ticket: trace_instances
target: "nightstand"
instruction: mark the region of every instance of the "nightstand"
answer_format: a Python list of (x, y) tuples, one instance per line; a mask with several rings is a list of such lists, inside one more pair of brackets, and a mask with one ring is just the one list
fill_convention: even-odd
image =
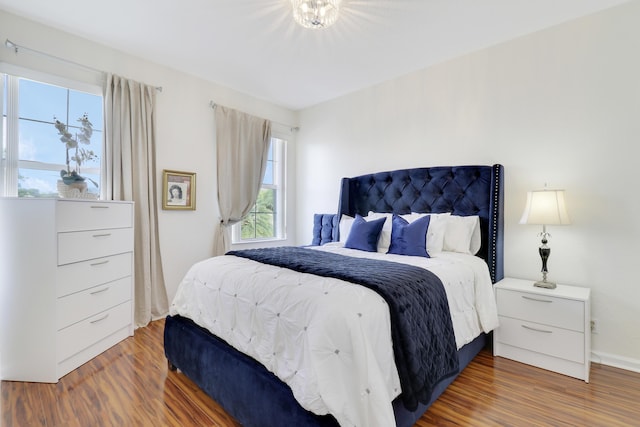
[(534, 281), (506, 278), (494, 285), (500, 325), (494, 332), (494, 356), (500, 356), (584, 380), (589, 381), (591, 343), (590, 321), (590, 288), (585, 288), (558, 284), (556, 289), (546, 289), (533, 286)]

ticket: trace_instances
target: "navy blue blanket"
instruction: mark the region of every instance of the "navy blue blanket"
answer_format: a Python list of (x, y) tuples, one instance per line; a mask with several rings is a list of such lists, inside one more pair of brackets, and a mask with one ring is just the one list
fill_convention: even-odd
[(367, 287), (379, 293), (386, 301), (390, 308), (393, 348), (403, 393), (402, 398), (407, 409), (414, 410), (419, 402), (425, 404), (429, 402), (434, 386), (441, 380), (457, 374), (459, 369), (454, 333), (445, 290), (439, 278), (427, 270), (413, 266), (392, 262), (358, 258), (298, 247), (277, 247), (227, 252), (233, 255), (301, 272), (340, 279)]

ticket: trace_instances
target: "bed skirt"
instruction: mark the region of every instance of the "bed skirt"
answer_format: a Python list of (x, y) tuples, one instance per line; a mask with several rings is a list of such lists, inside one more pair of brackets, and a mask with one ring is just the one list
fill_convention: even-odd
[[(165, 354), (171, 367), (178, 369), (193, 381), (245, 427), (280, 427), (284, 425), (292, 425), (304, 427), (335, 427), (339, 425), (333, 416), (319, 416), (305, 410), (296, 401), (289, 387), (255, 360), (239, 352), (189, 319), (178, 316), (168, 316), (165, 321), (164, 342)], [(397, 427), (411, 427), (455, 378), (451, 377), (437, 384), (430, 402), (426, 405), (422, 404), (414, 411), (408, 411), (398, 398), (393, 403)], [(458, 351), (460, 370), (464, 369), (480, 350), (485, 346), (484, 333)]]

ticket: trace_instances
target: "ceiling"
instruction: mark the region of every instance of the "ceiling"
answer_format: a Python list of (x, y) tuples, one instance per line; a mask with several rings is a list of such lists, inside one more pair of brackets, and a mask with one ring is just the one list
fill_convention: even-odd
[(66, 0), (0, 0), (1, 9), (151, 61), (168, 66), (287, 108), (298, 110), (424, 68), (451, 58), (617, 5), (628, 0), (344, 0), (338, 22), (328, 29), (315, 30), (305, 29), (292, 22), (290, 0), (110, 0), (106, 1)]

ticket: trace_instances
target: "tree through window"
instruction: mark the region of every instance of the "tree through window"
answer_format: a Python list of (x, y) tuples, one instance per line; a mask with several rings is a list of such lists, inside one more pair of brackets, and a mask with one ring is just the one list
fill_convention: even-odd
[(266, 169), (261, 188), (254, 206), (241, 222), (239, 226), (234, 227), (234, 243), (261, 240), (271, 240), (284, 238), (284, 184), (285, 166), (284, 158), (286, 141), (272, 136), (269, 149)]

